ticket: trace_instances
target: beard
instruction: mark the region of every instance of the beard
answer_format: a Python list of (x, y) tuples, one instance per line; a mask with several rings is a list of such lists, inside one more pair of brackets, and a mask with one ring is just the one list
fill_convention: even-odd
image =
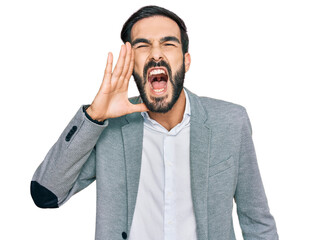
[[(147, 107), (151, 112), (161, 113), (165, 113), (171, 110), (174, 105), (177, 101), (183, 88), (184, 81), (185, 75), (185, 64), (183, 59), (182, 66), (178, 69), (174, 75), (172, 75), (171, 67), (163, 59), (159, 62), (149, 61), (145, 66), (143, 72), (143, 78), (138, 74), (133, 71), (133, 76), (141, 97), (143, 101)], [(167, 103), (168, 94), (162, 97), (147, 96), (145, 88), (147, 81), (147, 72), (149, 68), (154, 67), (160, 67), (161, 65), (167, 68), (169, 81), (171, 82), (172, 91), (172, 95), (171, 100)]]

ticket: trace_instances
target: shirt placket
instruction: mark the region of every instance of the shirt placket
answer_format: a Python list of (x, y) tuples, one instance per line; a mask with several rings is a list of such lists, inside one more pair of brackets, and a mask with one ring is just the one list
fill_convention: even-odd
[(173, 195), (174, 183), (173, 164), (174, 166), (173, 158), (174, 160), (173, 153), (172, 140), (173, 136), (167, 135), (165, 135), (164, 140), (163, 147), (164, 145), (164, 168), (165, 178), (164, 185), (165, 183), (164, 190), (164, 239), (167, 240), (173, 239), (175, 238), (174, 234), (175, 224), (175, 216), (174, 212), (175, 208), (173, 200), (174, 194)]

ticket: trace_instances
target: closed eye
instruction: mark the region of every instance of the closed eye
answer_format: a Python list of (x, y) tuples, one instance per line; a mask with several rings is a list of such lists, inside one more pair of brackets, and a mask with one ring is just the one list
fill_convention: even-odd
[(169, 43), (165, 43), (164, 46), (175, 46), (175, 44)]
[(147, 45), (140, 45), (135, 48), (144, 48), (149, 46)]

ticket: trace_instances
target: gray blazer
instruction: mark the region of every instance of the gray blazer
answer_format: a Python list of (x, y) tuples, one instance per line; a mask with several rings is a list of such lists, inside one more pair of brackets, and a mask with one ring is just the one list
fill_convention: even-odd
[[(199, 240), (231, 240), (235, 239), (232, 220), (233, 199), (236, 203), (238, 215), (243, 235), (245, 240), (274, 240), (278, 239), (275, 222), (269, 210), (259, 171), (251, 135), (251, 126), (245, 108), (238, 105), (205, 97), (199, 97), (187, 90), (191, 106), (190, 153), (191, 188), (197, 227), (197, 235)], [(83, 189), (96, 180), (97, 192), (97, 203), (96, 240), (108, 240), (127, 239), (130, 232), (137, 195), (140, 174), (143, 139), (143, 119), (140, 113), (135, 113), (117, 118), (106, 120), (102, 126), (87, 119), (81, 107), (36, 171), (31, 182), (31, 194), (36, 205), (43, 208), (53, 208), (62, 205), (73, 195)], [(132, 98), (133, 103), (140, 102), (140, 98)]]

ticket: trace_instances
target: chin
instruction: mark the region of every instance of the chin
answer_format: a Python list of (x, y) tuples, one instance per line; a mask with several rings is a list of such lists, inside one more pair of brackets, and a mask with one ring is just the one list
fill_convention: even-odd
[[(155, 96), (148, 93), (145, 93), (144, 88), (143, 91), (140, 91), (141, 95), (141, 97), (143, 101), (149, 110), (150, 112), (161, 113), (166, 113), (170, 111), (173, 107), (177, 101), (183, 88), (182, 86), (177, 89), (177, 92), (174, 88), (169, 92), (168, 92), (161, 96)], [(172, 88), (174, 87), (170, 86), (168, 86)]]

